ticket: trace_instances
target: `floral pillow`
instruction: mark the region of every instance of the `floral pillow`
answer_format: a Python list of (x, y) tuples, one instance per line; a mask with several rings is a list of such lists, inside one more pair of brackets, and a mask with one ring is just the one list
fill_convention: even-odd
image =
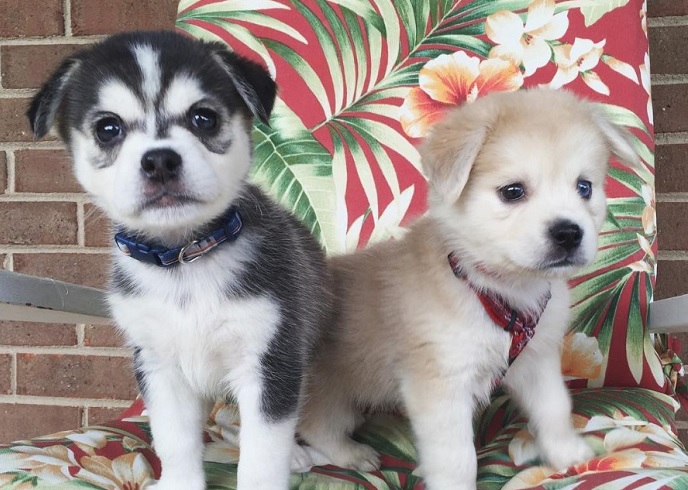
[(452, 106), (470, 102), (492, 91), (511, 91), (539, 85), (568, 89), (600, 103), (612, 120), (631, 129), (634, 146), (645, 164), (643, 171), (633, 171), (613, 162), (607, 183), (609, 210), (596, 263), (573, 280), (573, 328), (565, 343), (563, 370), (574, 387), (640, 386), (664, 392), (670, 390), (647, 331), (646, 321), (656, 266), (656, 240), (653, 141), (645, 3), (641, 0), (601, 0), (593, 2), (542, 0), (290, 0), (182, 0), (176, 26), (193, 36), (226, 42), (231, 48), (266, 65), (275, 77), (281, 91), (269, 126), (258, 123), (254, 131), (256, 165), (252, 178), (294, 211), (332, 253), (354, 250), (370, 242), (389, 239), (402, 234), (402, 227), (424, 211), (426, 190), (416, 146), (429, 129)]

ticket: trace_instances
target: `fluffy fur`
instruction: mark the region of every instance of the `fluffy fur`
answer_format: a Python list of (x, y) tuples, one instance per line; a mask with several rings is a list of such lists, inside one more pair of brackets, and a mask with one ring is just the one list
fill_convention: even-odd
[(332, 302), (323, 252), (305, 227), (246, 180), (251, 163), (251, 122), (254, 116), (266, 122), (275, 98), (275, 84), (264, 69), (225, 50), (222, 45), (191, 40), (175, 33), (132, 33), (117, 35), (66, 60), (36, 96), (28, 113), (34, 132), (41, 138), (57, 119), (59, 132), (69, 147), (79, 181), (120, 230), (149, 243), (172, 248), (193, 242), (221, 226), (218, 220), (230, 207), (236, 208), (245, 224), (237, 240), (222, 244), (196, 262), (164, 268), (134, 260), (113, 247), (113, 270), (109, 300), (114, 319), (134, 348), (136, 374), (150, 417), (155, 449), (162, 462), (162, 475), (155, 490), (199, 490), (204, 488), (202, 429), (213, 401), (228, 397), (238, 400), (242, 422), (238, 490), (285, 490), (287, 485), (304, 370)]
[[(568, 324), (569, 295), (566, 279), (593, 260), (606, 210), (604, 183), (610, 152), (630, 163), (639, 163), (622, 130), (610, 124), (595, 106), (568, 93), (541, 89), (488, 96), (453, 111), (434, 128), (419, 152), (431, 186), (429, 211), (399, 240), (375, 245), (363, 251), (333, 258), (330, 263), (336, 285), (337, 317), (318, 351), (298, 431), (303, 439), (337, 465), (369, 470), (379, 465), (374, 450), (349, 438), (364, 410), (403, 404), (415, 432), (421, 472), (429, 490), (474, 489), (476, 485), (476, 456), (473, 441), (472, 418), (477, 407), (485, 403), (499, 379), (529, 419), (542, 458), (557, 469), (587, 460), (593, 453), (571, 426), (571, 402), (560, 372), (560, 346)], [(551, 297), (528, 346), (509, 368), (507, 362), (511, 336), (492, 322), (467, 282), (455, 276), (446, 258), (451, 252), (457, 254), (470, 282), (476, 287), (495, 292), (519, 311), (533, 310), (549, 290)], [(562, 223), (578, 230), (580, 243), (567, 249), (560, 244)], [(519, 200), (508, 201), (501, 191), (516, 184), (525, 191)], [(582, 180), (592, 184), (592, 195), (585, 196)]]

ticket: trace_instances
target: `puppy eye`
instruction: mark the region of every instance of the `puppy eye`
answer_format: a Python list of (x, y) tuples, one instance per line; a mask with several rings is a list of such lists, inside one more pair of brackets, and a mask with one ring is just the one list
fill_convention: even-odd
[(519, 200), (525, 196), (525, 191), (524, 186), (520, 183), (513, 183), (502, 187), (498, 190), (501, 196), (505, 201), (515, 201)]
[(203, 108), (194, 109), (191, 113), (191, 124), (196, 128), (203, 131), (209, 131), (215, 129), (217, 125), (217, 113), (209, 109)]
[(123, 131), (120, 120), (116, 117), (112, 116), (108, 116), (101, 119), (96, 123), (95, 130), (97, 138), (103, 143), (111, 143), (121, 135)]
[(587, 200), (591, 198), (592, 194), (592, 186), (591, 182), (586, 180), (580, 179), (577, 184), (577, 191), (582, 198)]

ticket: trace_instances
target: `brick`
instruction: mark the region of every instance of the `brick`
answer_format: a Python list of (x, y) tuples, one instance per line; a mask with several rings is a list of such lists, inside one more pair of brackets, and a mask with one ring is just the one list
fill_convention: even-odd
[(88, 247), (110, 247), (113, 243), (113, 235), (110, 221), (99, 208), (92, 204), (86, 204), (84, 208), (85, 238), (85, 245)]
[(81, 420), (81, 408), (77, 407), (50, 406), (44, 405), (0, 404), (0, 439), (5, 443), (34, 437), (43, 436), (61, 431), (79, 428)]
[(75, 325), (67, 324), (57, 324), (5, 321), (0, 321), (0, 345), (25, 346), (72, 346), (77, 344), (76, 330)]
[(11, 394), (11, 378), (12, 354), (4, 354), (0, 356), (0, 393)]
[(61, 245), (77, 243), (77, 207), (75, 203), (63, 202), (1, 202), (0, 207), (0, 243), (15, 245), (27, 245), (48, 244)]
[(88, 410), (88, 425), (95, 425), (105, 423), (109, 421), (115, 420), (119, 419), (124, 411), (124, 408), (112, 408), (90, 407)]
[(42, 85), (65, 58), (84, 48), (84, 45), (72, 44), (50, 44), (46, 45), (16, 45), (4, 46), (0, 48), (0, 70), (2, 74), (2, 80), (3, 88), (15, 89), (24, 88), (37, 88)]
[(688, 15), (688, 0), (649, 0), (647, 3), (648, 16), (652, 17), (677, 16)]
[(688, 26), (664, 26), (660, 27), (654, 27), (649, 30), (649, 36), (651, 59), (652, 74), (679, 74), (688, 73), (688, 60), (685, 54), (685, 46), (688, 45)]
[(655, 152), (656, 188), (658, 193), (671, 192), (688, 192), (688, 144), (678, 144), (674, 145), (656, 145)]
[(114, 2), (102, 2), (102, 0), (73, 0), (71, 9), (72, 23), (72, 31), (74, 35), (84, 35), (107, 34), (128, 30), (147, 29), (174, 29), (178, 3), (168, 0), (151, 0), (144, 2), (137, 0), (121, 0)]
[(106, 288), (110, 259), (108, 254), (47, 253), (14, 253), (14, 271), (27, 274), (42, 276), (73, 283), (94, 287)]
[(12, 0), (0, 0), (0, 12), (2, 12), (2, 22), (0, 22), (0, 37), (58, 36), (64, 34), (63, 5), (63, 0), (24, 0), (20, 1)]
[(86, 325), (85, 329), (84, 344), (88, 346), (97, 347), (120, 347), (124, 345), (123, 336), (117, 329), (117, 328), (111, 325)]
[(15, 155), (15, 191), (33, 193), (80, 193), (84, 192), (74, 175), (70, 158), (67, 150), (16, 150)]
[(7, 163), (6, 152), (0, 152), (0, 194), (4, 194), (7, 190), (8, 184)]
[(663, 250), (688, 250), (688, 236), (685, 232), (688, 227), (688, 203), (678, 202), (657, 202), (658, 237), (657, 238)]
[(134, 399), (137, 392), (132, 372), (131, 359), (124, 357), (46, 354), (42, 355), (19, 353), (17, 357), (17, 394), (39, 396), (76, 397), (102, 399)]
[[(29, 106), (30, 98), (0, 98), (0, 120), (2, 123), (0, 126), (0, 142), (30, 142), (34, 139), (25, 113)], [(55, 139), (51, 136), (46, 136), (46, 139)]]
[[(680, 260), (660, 260), (658, 263), (656, 286), (654, 293), (655, 299), (662, 299), (676, 296), (688, 293), (688, 282), (685, 280), (688, 275), (688, 261)], [(688, 362), (688, 357), (683, 360)], [(688, 347), (688, 342), (685, 346)]]
[(688, 131), (688, 102), (688, 84), (671, 84), (669, 85), (655, 85), (652, 89), (652, 97), (655, 113), (655, 133)]

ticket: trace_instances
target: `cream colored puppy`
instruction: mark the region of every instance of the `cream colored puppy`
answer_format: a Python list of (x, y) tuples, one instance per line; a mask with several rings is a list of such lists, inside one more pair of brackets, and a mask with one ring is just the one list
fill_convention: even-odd
[(456, 109), (433, 129), (419, 152), (430, 183), (429, 211), (400, 240), (379, 244), (353, 254), (333, 258), (330, 263), (336, 277), (339, 308), (336, 321), (318, 351), (299, 429), (301, 437), (337, 465), (370, 471), (379, 464), (374, 450), (349, 438), (361, 419), (361, 410), (403, 404), (415, 432), (421, 470), (429, 490), (475, 489), (477, 467), (471, 422), (477, 406), (487, 403), (495, 384), (502, 383), (528, 418), (543, 460), (559, 470), (590, 458), (594, 453), (575, 432), (571, 422), (571, 401), (560, 372), (561, 343), (568, 326), (570, 301), (566, 280), (595, 258), (598, 234), (607, 213), (604, 186), (610, 152), (629, 164), (640, 165), (624, 131), (610, 123), (597, 107), (564, 91), (537, 89), (512, 93), (496, 93)]

